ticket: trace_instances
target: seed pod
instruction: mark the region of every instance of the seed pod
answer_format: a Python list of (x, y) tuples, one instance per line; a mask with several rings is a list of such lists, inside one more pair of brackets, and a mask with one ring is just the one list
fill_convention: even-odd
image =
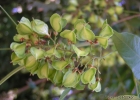
[(86, 71), (82, 73), (81, 80), (83, 84), (87, 84), (91, 82), (92, 82), (93, 79), (96, 73), (96, 69), (95, 68), (91, 68)]
[(15, 53), (19, 58), (23, 58), (25, 55), (26, 42), (25, 44), (24, 42), (20, 44), (21, 43), (12, 42), (10, 46), (10, 47)]
[(47, 78), (48, 80), (49, 70), (48, 63), (44, 63), (43, 65), (40, 65), (38, 70), (37, 74), (39, 78)]
[(30, 39), (34, 45), (37, 45), (39, 41), (38, 36), (36, 35), (30, 35)]
[(52, 66), (57, 70), (61, 70), (65, 68), (69, 63), (69, 60), (63, 61), (54, 60), (52, 63)]
[(64, 31), (60, 33), (60, 36), (69, 40), (74, 43), (76, 43), (76, 36), (74, 31), (68, 30), (64, 30)]
[(121, 6), (116, 6), (115, 9), (116, 13), (119, 15), (123, 13), (123, 7)]
[(108, 45), (108, 38), (106, 37), (96, 36), (97, 41), (98, 41), (103, 48), (106, 49)]
[(44, 50), (35, 48), (36, 47), (31, 47), (30, 50), (31, 54), (37, 59), (35, 60), (40, 59), (44, 57)]
[(56, 72), (53, 79), (54, 84), (59, 85), (63, 84), (62, 83), (63, 77), (64, 75), (62, 71), (56, 71)]
[(78, 80), (78, 76), (76, 72), (72, 72), (70, 69), (68, 72), (66, 72), (63, 78), (63, 80), (62, 84), (66, 87), (75, 87), (75, 85), (76, 85)]
[(33, 33), (31, 26), (31, 24), (29, 20), (27, 18), (23, 17), (22, 17), (19, 23), (16, 27), (17, 30), (19, 34), (24, 35), (28, 35)]
[(96, 23), (98, 19), (98, 16), (94, 14), (91, 14), (91, 15), (88, 20), (90, 23)]
[(79, 36), (80, 40), (91, 40), (91, 41), (95, 39), (95, 36), (93, 32), (91, 32), (93, 31), (88, 28), (84, 26), (81, 30), (82, 31), (80, 31), (76, 34)]
[(40, 36), (44, 36), (45, 35), (49, 36), (48, 29), (48, 25), (42, 21), (37, 19), (33, 19), (33, 21), (31, 23), (33, 31), (40, 35)]
[(27, 35), (16, 34), (13, 38), (15, 42), (16, 41), (18, 42), (25, 41), (29, 40), (29, 36)]
[(114, 33), (112, 28), (107, 24), (103, 24), (103, 28), (100, 33), (99, 36), (110, 38), (113, 34)]
[(48, 79), (52, 81), (53, 83), (54, 74), (55, 76), (56, 70), (50, 65), (52, 64), (48, 63), (49, 72), (48, 75)]
[(25, 67), (31, 74), (35, 74), (37, 72), (38, 68), (38, 67), (40, 64), (37, 60), (36, 62), (33, 66), (29, 67), (30, 66), (25, 66)]
[(100, 92), (101, 90), (101, 85), (100, 81), (98, 81), (94, 84), (90, 84), (89, 83), (88, 88), (96, 92)]
[(21, 58), (19, 58), (15, 53), (14, 51), (11, 55), (11, 59), (13, 64), (14, 65), (18, 64), (19, 61), (23, 59)]
[(85, 49), (86, 50), (82, 50), (78, 49), (75, 45), (72, 45), (73, 48), (79, 59), (80, 56), (87, 56), (89, 52), (89, 51)]
[(34, 56), (29, 55), (29, 56), (26, 57), (24, 61), (26, 68), (29, 67), (30, 67), (34, 66), (37, 62)]

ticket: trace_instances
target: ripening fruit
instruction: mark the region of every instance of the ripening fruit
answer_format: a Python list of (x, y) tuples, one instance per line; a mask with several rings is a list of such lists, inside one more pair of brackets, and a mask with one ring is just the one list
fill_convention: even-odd
[(59, 85), (63, 84), (62, 83), (63, 77), (64, 75), (62, 71), (56, 71), (56, 72), (53, 79), (54, 84)]
[(83, 84), (87, 84), (91, 82), (93, 82), (91, 81), (95, 78), (96, 70), (95, 68), (91, 68), (82, 73), (81, 77), (81, 81)]
[(28, 35), (33, 33), (31, 26), (31, 24), (29, 20), (27, 18), (23, 17), (22, 17), (19, 23), (16, 27), (18, 33), (22, 35)]
[(98, 81), (94, 84), (88, 84), (88, 88), (96, 92), (100, 92), (101, 90), (101, 85), (100, 81)]
[(70, 70), (66, 72), (63, 78), (63, 82), (61, 83), (66, 87), (75, 87), (76, 83), (77, 85), (78, 78), (78, 74), (77, 73)]
[(41, 36), (45, 36), (45, 35), (49, 36), (48, 29), (48, 25), (42, 21), (38, 19), (33, 19), (33, 21), (31, 23), (33, 31), (37, 33), (37, 34)]

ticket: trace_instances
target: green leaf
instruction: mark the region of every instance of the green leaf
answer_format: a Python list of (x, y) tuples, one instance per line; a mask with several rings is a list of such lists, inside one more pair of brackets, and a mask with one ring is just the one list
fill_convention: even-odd
[(66, 88), (63, 92), (60, 97), (60, 100), (64, 100), (64, 99), (71, 89), (72, 88)]
[(90, 53), (86, 51), (88, 50), (82, 50), (78, 49), (75, 45), (72, 45), (73, 48), (79, 59), (80, 56), (86, 56)]
[[(64, 24), (66, 23), (62, 20), (61, 19), (60, 15), (56, 13), (54, 14), (50, 17), (50, 23), (53, 28), (56, 32), (60, 32), (62, 30), (62, 26), (66, 25)], [(61, 21), (63, 21), (63, 25), (62, 22)], [(62, 25), (61, 26), (61, 24), (62, 24)]]
[(73, 42), (74, 43), (76, 43), (76, 36), (74, 32), (75, 31), (68, 30), (64, 30), (64, 31), (60, 33), (60, 36), (69, 40)]
[(69, 61), (63, 61), (55, 60), (52, 62), (52, 66), (57, 70), (61, 70), (65, 68), (69, 63)]
[(114, 30), (114, 34), (112, 38), (116, 48), (120, 55), (128, 65), (131, 69), (135, 77), (139, 80), (140, 80), (140, 65), (139, 67), (140, 63), (140, 37), (137, 36), (133, 34), (129, 33), (126, 32), (121, 34), (122, 33), (118, 33), (115, 31)]
[(110, 97), (107, 99), (112, 100), (140, 100), (140, 98), (138, 96), (132, 95), (121, 95), (119, 96), (114, 97)]
[(108, 44), (108, 38), (106, 37), (96, 36), (96, 38), (100, 45), (105, 49), (107, 48)]
[(35, 60), (40, 59), (44, 57), (44, 50), (35, 48), (36, 47), (31, 47), (30, 50), (31, 54), (37, 59)]

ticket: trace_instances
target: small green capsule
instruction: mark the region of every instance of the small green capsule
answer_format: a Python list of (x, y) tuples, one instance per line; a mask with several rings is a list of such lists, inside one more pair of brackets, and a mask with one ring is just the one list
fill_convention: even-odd
[(22, 17), (19, 23), (16, 27), (18, 33), (22, 35), (28, 35), (33, 33), (31, 26), (31, 24), (29, 20), (27, 18), (23, 17)]
[(29, 36), (27, 35), (25, 35), (17, 34), (13, 37), (14, 41), (18, 42), (27, 41), (29, 40)]
[(77, 85), (78, 78), (78, 74), (77, 73), (70, 70), (66, 72), (63, 78), (63, 82), (61, 83), (66, 87), (75, 87), (76, 83)]
[(45, 36), (45, 35), (49, 36), (48, 29), (48, 25), (42, 21), (38, 19), (33, 19), (33, 21), (31, 23), (33, 31), (37, 33), (37, 34), (41, 36)]
[(37, 61), (36, 61), (35, 57), (30, 55), (31, 56), (26, 57), (24, 61), (26, 67), (31, 67), (35, 65)]
[(59, 85), (63, 84), (62, 83), (63, 77), (64, 75), (62, 71), (56, 71), (56, 72), (53, 79), (54, 84)]
[(55, 61), (52, 62), (52, 66), (57, 70), (61, 70), (65, 68), (69, 63), (69, 61), (68, 60), (64, 61), (53, 60)]
[(91, 82), (93, 79), (96, 73), (96, 69), (95, 68), (91, 68), (82, 73), (81, 78), (81, 80), (83, 84), (87, 84)]
[(100, 92), (101, 90), (101, 85), (100, 81), (98, 81), (94, 84), (90, 84), (89, 83), (88, 88), (96, 92)]

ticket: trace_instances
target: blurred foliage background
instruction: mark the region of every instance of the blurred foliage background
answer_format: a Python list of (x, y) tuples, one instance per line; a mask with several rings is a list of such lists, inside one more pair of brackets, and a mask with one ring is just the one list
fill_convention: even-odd
[[(65, 27), (71, 29), (73, 24), (78, 18), (84, 18), (91, 26), (92, 31), (97, 35), (104, 20), (107, 19), (112, 28), (119, 32), (127, 31), (140, 36), (140, 0), (0, 0), (0, 4), (11, 16), (17, 23), (23, 15), (24, 16), (30, 19), (35, 18), (45, 21), (49, 26), (51, 31), (52, 29), (50, 25), (49, 20), (50, 16), (54, 13), (58, 13), (68, 20), (69, 24)], [(103, 56), (111, 52), (114, 52), (103, 61), (102, 61), (100, 69), (101, 73), (100, 78), (101, 76), (102, 91), (98, 93), (93, 92), (87, 89), (80, 91), (73, 89), (71, 90), (65, 100), (107, 100), (107, 97), (112, 96), (131, 94), (136, 95), (135, 83), (134, 81), (132, 72), (122, 59), (115, 50), (114, 46), (110, 39), (110, 44), (109, 48), (103, 51)], [(40, 80), (36, 75), (34, 76), (30, 75), (26, 70), (22, 70), (13, 76), (0, 86), (0, 100), (59, 100), (59, 97), (64, 89), (63, 87), (57, 87), (50, 82), (45, 79)], [(3, 77), (16, 67), (11, 64), (10, 56), (13, 51), (7, 50), (2, 50), (2, 48), (9, 48), (10, 44), (13, 40), (13, 36), (17, 33), (14, 25), (4, 12), (0, 8), (0, 49), (1, 47), (0, 56), (0, 79)]]

